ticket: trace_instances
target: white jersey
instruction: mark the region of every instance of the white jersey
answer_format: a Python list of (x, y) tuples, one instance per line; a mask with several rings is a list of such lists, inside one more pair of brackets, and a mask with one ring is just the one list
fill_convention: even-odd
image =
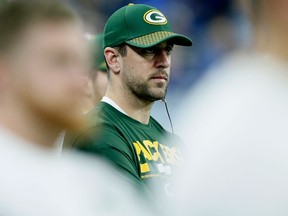
[(11, 216), (94, 216), (99, 215), (103, 216), (135, 215), (151, 215), (145, 207), (137, 195), (125, 182), (121, 181), (121, 177), (113, 173), (110, 167), (105, 165), (100, 161), (84, 157), (79, 155), (65, 154), (60, 157), (56, 155), (54, 151), (42, 148), (27, 142), (6, 131), (2, 128), (0, 131), (0, 170), (1, 174), (0, 181), (0, 215)]
[(188, 150), (187, 165), (183, 174), (178, 180), (176, 208), (177, 215), (219, 215), (224, 216), (247, 215), (275, 215), (280, 216), (288, 215), (288, 89), (288, 64), (257, 54), (238, 53), (230, 57), (212, 69), (208, 74), (188, 95), (184, 102), (178, 124), (181, 128), (177, 132), (186, 142)]

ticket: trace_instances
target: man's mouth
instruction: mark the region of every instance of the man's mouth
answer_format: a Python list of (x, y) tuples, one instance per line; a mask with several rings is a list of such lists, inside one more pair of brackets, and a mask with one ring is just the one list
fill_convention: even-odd
[(158, 75), (154, 76), (150, 79), (155, 79), (164, 80), (168, 80), (167, 76), (163, 75)]

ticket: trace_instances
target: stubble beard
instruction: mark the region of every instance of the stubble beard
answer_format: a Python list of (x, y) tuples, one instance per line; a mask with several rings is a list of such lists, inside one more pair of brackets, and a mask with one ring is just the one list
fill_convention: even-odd
[(134, 95), (139, 99), (140, 99), (148, 101), (153, 102), (163, 99), (165, 97), (167, 90), (167, 85), (164, 87), (160, 87), (155, 90), (154, 91), (155, 87), (152, 89), (146, 84), (148, 83), (145, 83), (141, 84), (135, 84), (130, 86), (130, 89), (133, 94)]
[(154, 102), (162, 99), (165, 98), (167, 91), (169, 81), (168, 83), (168, 80), (166, 84), (158, 84), (151, 86), (150, 80), (149, 80), (142, 82), (138, 80), (134, 77), (129, 77), (125, 76), (125, 84), (127, 88), (127, 90), (131, 92), (135, 97), (141, 100), (152, 102)]

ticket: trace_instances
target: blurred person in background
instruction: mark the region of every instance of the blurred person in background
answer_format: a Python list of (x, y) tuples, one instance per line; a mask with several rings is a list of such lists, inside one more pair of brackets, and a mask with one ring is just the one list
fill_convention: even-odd
[[(103, 51), (102, 46), (103, 34), (99, 34), (94, 36), (90, 39), (89, 44), (91, 46), (92, 68), (84, 79), (82, 93), (83, 91), (83, 95), (81, 101), (82, 110), (81, 113), (86, 114), (94, 108), (101, 100), (105, 94), (107, 86), (107, 68)], [(70, 135), (68, 139), (66, 136), (65, 146), (64, 143), (65, 132), (62, 132), (57, 140), (55, 144), (58, 151), (61, 155), (63, 148), (70, 149), (74, 136)]]
[(84, 113), (86, 113), (93, 109), (101, 100), (105, 94), (106, 89), (107, 85), (107, 68), (103, 51), (102, 46), (102, 42), (103, 36), (102, 34), (98, 34), (92, 38), (91, 44), (92, 48), (92, 70), (89, 72), (87, 81), (85, 86), (84, 93), (86, 97), (86, 102), (84, 106)]
[(272, 215), (283, 216), (288, 214), (287, 202), (288, 198), (288, 159), (287, 155), (288, 147), (288, 138), (287, 134), (288, 122), (288, 33), (288, 0), (273, 1), (267, 0), (238, 1), (248, 8), (247, 13), (250, 17), (255, 40), (250, 49), (236, 51), (222, 61), (217, 63), (198, 84), (189, 93), (183, 101), (183, 105), (178, 121), (181, 130), (180, 134), (189, 148), (185, 172), (179, 175), (178, 184), (175, 189), (176, 197), (173, 204), (175, 208), (170, 214), (189, 215)]
[[(171, 57), (174, 45), (192, 46), (191, 40), (185, 36), (172, 32), (169, 23), (164, 15), (154, 7), (142, 4), (130, 4), (121, 8), (111, 15), (106, 24), (104, 31), (104, 52), (108, 68), (108, 84), (106, 93), (100, 104), (87, 115), (92, 124), (70, 141), (74, 148), (105, 158), (109, 161), (144, 189), (148, 188), (157, 197), (159, 193), (169, 195), (170, 180), (174, 169), (182, 164), (181, 155), (181, 143), (175, 135), (165, 130), (155, 119), (150, 116), (151, 109), (155, 101), (164, 100), (169, 82)], [(175, 138), (174, 142), (168, 142), (167, 136)], [(155, 187), (151, 182), (156, 182)]]
[[(92, 110), (101, 100), (105, 94), (106, 89), (107, 85), (107, 68), (102, 48), (102, 43), (103, 35), (99, 34), (95, 36), (88, 35), (87, 39), (90, 47), (91, 47), (91, 57), (92, 67), (86, 75), (83, 80), (82, 90), (81, 105), (81, 114), (85, 114)], [(71, 146), (67, 144), (71, 142), (66, 142), (66, 146), (63, 146), (64, 143), (65, 131), (61, 132), (55, 143), (56, 150), (60, 155), (63, 148), (70, 148)]]
[(133, 197), (134, 192), (108, 166), (99, 161), (75, 154), (67, 154), (60, 158), (56, 158), (52, 149), (53, 143), (59, 133), (63, 128), (74, 129), (81, 125), (81, 103), (79, 103), (81, 96), (82, 78), (88, 68), (88, 61), (87, 48), (81, 24), (77, 16), (70, 8), (55, 1), (40, 1), (29, 0), (25, 1), (13, 1), (0, 4), (0, 147), (0, 168), (1, 172), (0, 185), (0, 215), (11, 216), (23, 216), (86, 215), (135, 215), (135, 211), (140, 214), (146, 215), (148, 210), (143, 210), (140, 201)]

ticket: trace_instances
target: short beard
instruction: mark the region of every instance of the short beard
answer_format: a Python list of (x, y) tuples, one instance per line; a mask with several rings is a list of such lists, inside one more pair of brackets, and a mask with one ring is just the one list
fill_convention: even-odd
[(167, 90), (167, 85), (166, 87), (163, 91), (163, 93), (155, 93), (149, 90), (146, 84), (140, 84), (138, 85), (131, 86), (134, 88), (130, 88), (130, 89), (134, 95), (140, 99), (152, 102), (160, 100), (164, 98), (166, 94)]
[[(136, 82), (132, 79), (128, 77), (125, 77), (126, 82), (126, 86), (129, 91), (133, 93), (132, 94), (138, 98), (138, 99), (147, 101), (152, 102), (154, 102), (162, 99), (165, 98), (167, 91), (168, 83), (164, 88), (163, 86), (161, 90), (160, 88), (161, 88), (159, 85), (159, 90), (156, 92), (155, 93), (151, 87), (150, 86), (151, 90), (149, 88), (148, 83), (138, 83)], [(156, 86), (155, 88), (157, 88)]]

